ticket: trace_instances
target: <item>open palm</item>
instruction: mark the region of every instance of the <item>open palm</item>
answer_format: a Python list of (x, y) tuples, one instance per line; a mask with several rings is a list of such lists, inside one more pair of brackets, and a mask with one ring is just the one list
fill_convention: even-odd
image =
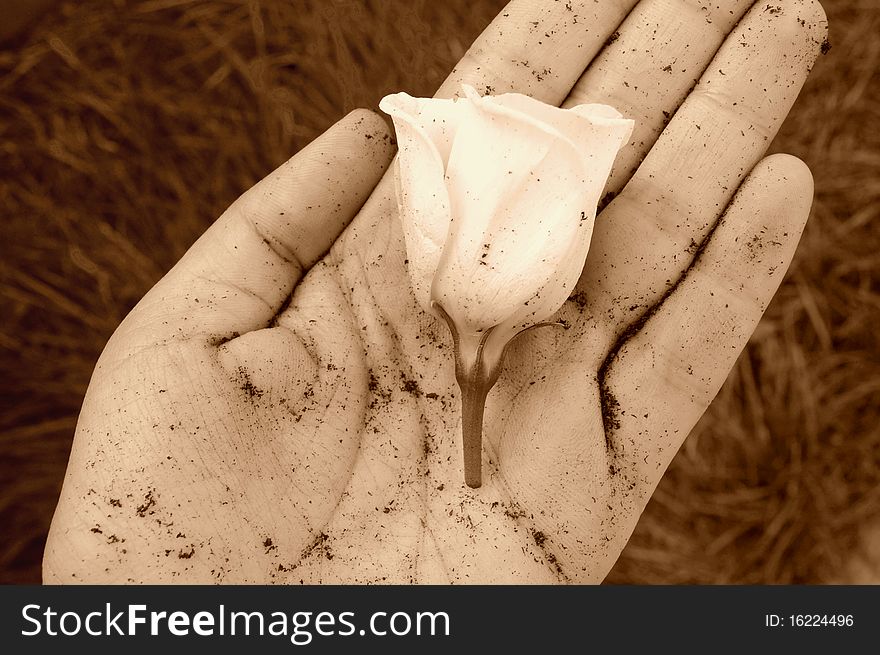
[(744, 0), (683, 4), (674, 12), (663, 2), (619, 3), (514, 1), (480, 37), (439, 92), (451, 96), (463, 80), (484, 92), (519, 91), (558, 105), (604, 101), (637, 121), (632, 143), (619, 154), (580, 285), (558, 315), (565, 327), (534, 330), (518, 338), (487, 404), (482, 488), (463, 485), (458, 397), (448, 332), (440, 319), (420, 311), (410, 290), (391, 174), (381, 177), (394, 151), (384, 123), (371, 112), (356, 111), (239, 199), (122, 323), (100, 359), (83, 407), (65, 484), (46, 549), (45, 581), (374, 582), (599, 582), (614, 563), (672, 456), (720, 387), (789, 265), (811, 203), (812, 181), (804, 164), (789, 155), (760, 159), (793, 102), (825, 37), (824, 14), (814, 0), (752, 5)]

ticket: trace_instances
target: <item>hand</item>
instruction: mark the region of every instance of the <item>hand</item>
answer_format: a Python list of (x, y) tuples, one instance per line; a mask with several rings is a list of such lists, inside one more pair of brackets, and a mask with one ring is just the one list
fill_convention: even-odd
[(824, 40), (825, 17), (816, 0), (787, 0), (769, 5), (738, 0), (675, 5), (647, 0), (611, 3), (514, 1), (480, 37), (438, 93), (451, 96), (464, 80), (484, 92), (520, 91), (552, 103), (606, 102), (637, 121), (632, 143), (621, 152), (606, 191), (616, 196), (598, 217), (589, 258), (577, 291), (559, 313), (569, 329), (533, 331), (518, 339), (487, 404), (482, 488), (473, 490), (463, 485), (458, 400), (448, 333), (439, 320), (418, 310), (409, 288), (391, 175), (378, 182), (392, 154), (386, 126), (370, 112), (355, 112), (239, 199), (129, 315), (111, 339), (96, 368), (81, 414), (65, 484), (45, 552), (44, 580), (104, 582), (512, 582), (601, 581), (616, 559), (674, 453), (720, 387), (785, 273), (808, 215), (813, 187), (807, 166), (791, 156), (761, 157), (794, 100)]

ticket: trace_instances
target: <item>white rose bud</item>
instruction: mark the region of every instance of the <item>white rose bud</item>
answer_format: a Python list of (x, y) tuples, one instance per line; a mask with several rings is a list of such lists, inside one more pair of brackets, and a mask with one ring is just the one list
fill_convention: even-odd
[(384, 97), (379, 106), (394, 120), (398, 140), (397, 191), (411, 280), (416, 298), (425, 309), (436, 311), (449, 325), (455, 346), (457, 380), (461, 389), (465, 482), (472, 487), (480, 487), (482, 419), (486, 396), (498, 378), (506, 345), (522, 331), (544, 323), (564, 304), (581, 275), (589, 248), (597, 205), (619, 148), (628, 141), (634, 123), (609, 106), (590, 104), (561, 109), (520, 94), (480, 97), (472, 87), (464, 86), (465, 97), (457, 100), (414, 98), (402, 92)]

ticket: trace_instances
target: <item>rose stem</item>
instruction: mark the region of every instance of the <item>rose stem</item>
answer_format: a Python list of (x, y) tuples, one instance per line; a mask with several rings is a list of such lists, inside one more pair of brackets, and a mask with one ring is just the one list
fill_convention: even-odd
[[(456, 379), (462, 394), (461, 406), (462, 416), (462, 440), (464, 473), (465, 481), (468, 487), (477, 488), (481, 487), (482, 441), (482, 432), (484, 411), (488, 393), (498, 379), (509, 342), (500, 351), (486, 361), (484, 346), (497, 325), (481, 333), (460, 335), (456, 328), (455, 323), (439, 303), (432, 301), (432, 307), (445, 321), (453, 338)], [(562, 323), (541, 322), (515, 333), (514, 338), (532, 329), (548, 326), (565, 327)]]
[(486, 401), (490, 386), (475, 380), (466, 378), (458, 380), (462, 395), (462, 430), (464, 471), (465, 483), (472, 488), (479, 488), (481, 484), (482, 442), (482, 430), (484, 410)]
[(488, 393), (495, 383), (500, 372), (501, 359), (495, 362), (484, 362), (484, 346), (494, 327), (484, 332), (475, 334), (459, 334), (454, 322), (438, 302), (431, 305), (445, 321), (453, 337), (454, 347), (456, 380), (462, 393), (462, 439), (464, 475), (467, 486), (478, 489), (481, 485), (482, 433), (484, 409)]

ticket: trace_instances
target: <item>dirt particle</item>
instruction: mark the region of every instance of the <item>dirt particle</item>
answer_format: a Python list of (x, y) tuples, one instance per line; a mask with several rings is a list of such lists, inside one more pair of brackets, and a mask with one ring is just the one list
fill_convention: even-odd
[(144, 497), (144, 502), (136, 508), (136, 514), (141, 517), (145, 517), (148, 512), (152, 514), (151, 508), (157, 504), (154, 495), (154, 490), (149, 490)]
[(234, 339), (239, 337), (241, 333), (235, 331), (227, 335), (216, 336), (209, 339), (209, 343), (211, 346), (218, 347), (223, 345)]
[(334, 555), (327, 542), (329, 541), (329, 536), (323, 532), (319, 532), (312, 543), (304, 549), (301, 555), (301, 561), (305, 560), (317, 551), (323, 554), (327, 560), (333, 560)]
[(577, 291), (568, 298), (569, 301), (574, 302), (582, 311), (586, 307), (588, 300), (586, 293), (582, 291)]
[(423, 394), (416, 380), (414, 380), (407, 377), (404, 372), (400, 372), (401, 384), (401, 390), (414, 396), (415, 397), (421, 397)]
[(261, 398), (265, 392), (253, 384), (246, 370), (242, 367), (238, 367), (237, 372), (240, 384), (240, 389), (248, 396), (253, 399)]
[(610, 433), (619, 429), (621, 425), (619, 418), (620, 403), (608, 387), (603, 384), (601, 396), (601, 405), (602, 417), (606, 435), (606, 445), (611, 448), (610, 437)]
[(369, 404), (369, 409), (375, 409), (381, 405), (387, 404), (391, 398), (391, 390), (382, 387), (378, 379), (373, 372), (370, 371), (368, 387), (371, 394), (372, 398)]
[(605, 207), (613, 201), (617, 194), (613, 191), (609, 191), (601, 198), (597, 206), (597, 214), (601, 212)]
[(540, 548), (543, 548), (546, 541), (546, 536), (543, 532), (539, 531), (533, 530), (532, 535), (535, 542)]

